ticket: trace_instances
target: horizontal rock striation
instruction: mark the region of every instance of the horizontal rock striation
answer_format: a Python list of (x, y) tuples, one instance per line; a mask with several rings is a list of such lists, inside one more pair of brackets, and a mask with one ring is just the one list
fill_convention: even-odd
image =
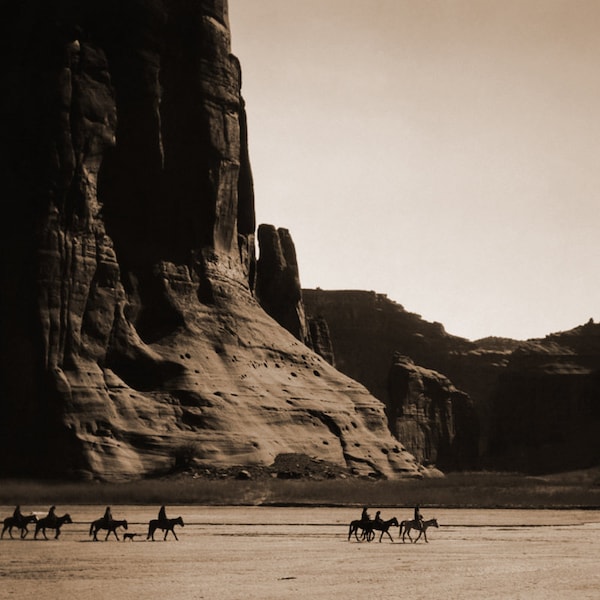
[(75, 3), (65, 0), (25, 0), (4, 6), (0, 32), (5, 68), (0, 99), (2, 120), (0, 187), (7, 208), (2, 224), (1, 301), (2, 386), (0, 432), (0, 475), (34, 475), (114, 478), (137, 477), (170, 469), (184, 447), (193, 447), (196, 460), (215, 465), (272, 464), (277, 455), (294, 452), (345, 466), (357, 473), (389, 477), (420, 474), (423, 467), (388, 433), (383, 405), (361, 385), (337, 371), (265, 313), (253, 295), (256, 277), (254, 202), (239, 62), (231, 55), (227, 8), (224, 0), (103, 0)]

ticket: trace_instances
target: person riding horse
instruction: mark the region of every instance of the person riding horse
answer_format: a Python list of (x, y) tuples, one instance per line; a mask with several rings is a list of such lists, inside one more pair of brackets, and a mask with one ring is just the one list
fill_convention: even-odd
[(15, 524), (20, 527), (21, 525), (24, 521), (24, 516), (21, 512), (20, 507), (20, 505), (17, 505), (14, 510), (13, 515), (14, 520), (15, 518)]
[(46, 521), (51, 527), (55, 525), (57, 521), (57, 517), (55, 513), (56, 508), (53, 504), (53, 506), (51, 506), (48, 513), (46, 517), (45, 516)]
[(158, 520), (160, 524), (164, 523), (168, 521), (168, 518), (166, 514), (166, 508), (163, 504), (163, 506), (161, 506), (158, 514)]
[(368, 507), (363, 507), (362, 513), (361, 516), (361, 520), (364, 522), (370, 522), (371, 520), (371, 518), (368, 512)]
[(423, 517), (420, 512), (420, 508), (418, 504), (417, 504), (414, 509), (414, 520), (419, 526), (420, 527), (421, 526), (423, 521)]

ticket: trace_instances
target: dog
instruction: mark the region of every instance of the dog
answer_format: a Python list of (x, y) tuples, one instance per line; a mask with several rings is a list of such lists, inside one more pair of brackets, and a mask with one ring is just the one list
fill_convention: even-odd
[(133, 540), (135, 536), (140, 535), (137, 533), (124, 533), (123, 536), (123, 541), (129, 540), (133, 541)]

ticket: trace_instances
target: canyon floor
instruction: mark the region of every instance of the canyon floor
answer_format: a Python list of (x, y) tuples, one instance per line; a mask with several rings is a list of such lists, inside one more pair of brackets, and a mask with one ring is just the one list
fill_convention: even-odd
[[(428, 529), (429, 543), (401, 543), (396, 526), (391, 530), (394, 541), (348, 542), (348, 523), (359, 516), (359, 508), (303, 508), (168, 506), (169, 517), (182, 516), (185, 526), (174, 529), (180, 539), (146, 541), (147, 522), (156, 516), (158, 507), (112, 506), (113, 518), (129, 520), (128, 532), (138, 534), (133, 541), (114, 540), (93, 542), (88, 532), (91, 521), (103, 515), (104, 506), (57, 506), (57, 514), (71, 513), (73, 524), (64, 526), (59, 540), (34, 540), (32, 529), (25, 540), (4, 538), (0, 542), (0, 597), (73, 600), (136, 599), (282, 600), (299, 598), (316, 600), (377, 598), (514, 599), (540, 600), (597, 598), (600, 587), (598, 560), (600, 549), (600, 510), (501, 510), (449, 509), (423, 510), (425, 518), (437, 517), (440, 527)], [(409, 510), (384, 508), (382, 518), (410, 519)], [(0, 506), (1, 515), (11, 515), (13, 506)], [(26, 507), (43, 516), (48, 507)]]

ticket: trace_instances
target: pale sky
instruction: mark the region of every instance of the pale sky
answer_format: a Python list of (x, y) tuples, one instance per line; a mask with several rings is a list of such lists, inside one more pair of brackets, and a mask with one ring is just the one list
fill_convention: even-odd
[(241, 61), (249, 131), (249, 148), (255, 186), (257, 221), (289, 229), (296, 246), (303, 288), (375, 290), (429, 321), (440, 321), (449, 333), (473, 339), (491, 335), (525, 339), (573, 328), (600, 314), (600, 0), (229, 0), (233, 51)]

